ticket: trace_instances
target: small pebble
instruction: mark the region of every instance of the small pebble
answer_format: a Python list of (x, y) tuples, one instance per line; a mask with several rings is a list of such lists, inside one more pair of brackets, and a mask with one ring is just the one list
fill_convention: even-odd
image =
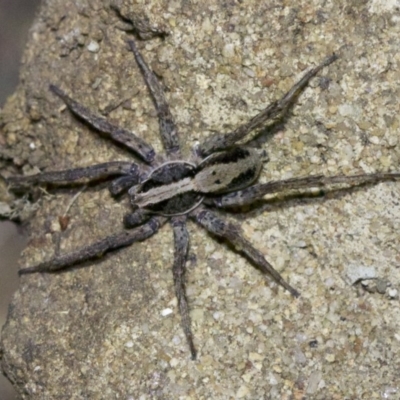
[(164, 316), (164, 317), (169, 315), (173, 313), (173, 310), (169, 308), (167, 308), (161, 311), (161, 315)]
[(97, 53), (99, 50), (99, 44), (95, 41), (91, 40), (87, 47), (88, 50), (93, 53)]

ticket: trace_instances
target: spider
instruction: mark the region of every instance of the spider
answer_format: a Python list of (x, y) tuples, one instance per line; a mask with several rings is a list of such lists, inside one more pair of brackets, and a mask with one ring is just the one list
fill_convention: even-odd
[(309, 70), (282, 98), (274, 102), (241, 126), (229, 133), (212, 135), (193, 149), (189, 160), (182, 159), (180, 149), (178, 133), (161, 85), (156, 76), (145, 62), (133, 40), (129, 40), (128, 44), (140, 69), (157, 111), (161, 137), (166, 155), (157, 155), (151, 145), (133, 133), (110, 123), (105, 119), (96, 115), (69, 96), (57, 86), (50, 84), (50, 90), (61, 99), (75, 116), (84, 121), (95, 130), (107, 136), (110, 140), (123, 146), (140, 158), (142, 162), (122, 161), (108, 162), (90, 166), (27, 176), (10, 177), (8, 181), (12, 188), (25, 190), (34, 185), (72, 185), (111, 179), (109, 190), (113, 196), (128, 195), (132, 209), (124, 218), (125, 229), (120, 233), (114, 234), (70, 253), (58, 255), (37, 265), (24, 268), (19, 271), (19, 275), (41, 272), (54, 272), (103, 255), (108, 252), (151, 237), (169, 220), (172, 227), (174, 238), (173, 280), (183, 329), (192, 358), (197, 358), (191, 327), (188, 303), (185, 291), (185, 265), (188, 257), (189, 239), (186, 223), (189, 217), (212, 234), (229, 242), (264, 274), (269, 275), (293, 296), (298, 298), (299, 292), (288, 283), (281, 276), (258, 250), (243, 236), (239, 225), (223, 220), (213, 209), (228, 209), (254, 203), (266, 194), (280, 191), (338, 184), (354, 185), (400, 178), (400, 173), (382, 173), (327, 177), (315, 176), (256, 184), (264, 160), (262, 152), (247, 144), (241, 145), (236, 144), (270, 120), (282, 115), (314, 76), (323, 68), (329, 65), (338, 58), (334, 53), (317, 66)]

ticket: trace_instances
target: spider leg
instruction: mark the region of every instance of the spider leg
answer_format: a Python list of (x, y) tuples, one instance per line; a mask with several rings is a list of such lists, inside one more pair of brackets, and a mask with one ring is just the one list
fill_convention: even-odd
[(349, 176), (342, 175), (327, 177), (318, 175), (302, 178), (295, 178), (279, 181), (273, 181), (263, 184), (255, 185), (239, 191), (230, 193), (222, 196), (207, 199), (207, 204), (219, 207), (220, 208), (246, 205), (260, 199), (265, 195), (279, 192), (285, 190), (293, 190), (332, 185), (350, 185), (373, 184), (381, 182), (400, 179), (400, 173), (375, 173), (373, 174), (364, 174)]
[(129, 39), (128, 43), (133, 53), (142, 73), (147, 86), (152, 97), (157, 111), (160, 129), (160, 133), (164, 147), (166, 151), (167, 155), (179, 155), (180, 151), (178, 132), (168, 105), (166, 101), (164, 92), (155, 74), (148, 66), (141, 55), (134, 41)]
[(227, 222), (220, 218), (214, 213), (202, 207), (200, 207), (189, 214), (197, 223), (216, 236), (227, 239), (230, 243), (234, 245), (237, 250), (243, 253), (248, 259), (254, 263), (259, 270), (265, 274), (271, 275), (276, 282), (291, 293), (294, 297), (298, 297), (300, 293), (286, 282), (283, 278), (265, 258), (261, 252), (254, 248), (252, 244), (242, 236), (240, 227), (234, 223)]
[(219, 134), (213, 135), (209, 138), (199, 147), (198, 151), (202, 156), (206, 156), (218, 150), (223, 150), (230, 147), (256, 129), (262, 126), (267, 121), (276, 117), (287, 109), (293, 102), (299, 94), (307, 85), (310, 79), (316, 75), (321, 69), (335, 61), (338, 57), (335, 53), (325, 59), (322, 63), (307, 72), (280, 100), (274, 102), (246, 123), (240, 126), (233, 131), (223, 135)]
[(34, 185), (41, 184), (50, 184), (61, 185), (74, 183), (79, 184), (85, 183), (120, 175), (126, 175), (131, 177), (138, 181), (139, 179), (139, 169), (136, 163), (117, 161), (98, 164), (87, 167), (39, 173), (34, 175), (24, 176), (15, 176), (7, 179), (13, 189), (24, 188)]
[(147, 221), (150, 218), (150, 214), (144, 210), (139, 208), (132, 213), (125, 214), (124, 219), (123, 218), (125, 228), (129, 229), (141, 225)]
[(190, 349), (192, 360), (196, 359), (196, 350), (193, 341), (193, 337), (191, 329), (191, 323), (188, 304), (185, 289), (185, 281), (186, 263), (189, 245), (189, 236), (186, 227), (186, 216), (179, 217), (173, 217), (171, 223), (173, 228), (175, 245), (174, 256), (173, 274), (175, 291), (178, 302), (179, 311), (181, 316), (181, 322), (186, 339)]
[(50, 90), (62, 99), (71, 112), (83, 120), (96, 130), (104, 134), (114, 141), (123, 145), (140, 156), (145, 161), (148, 163), (152, 162), (155, 156), (155, 152), (153, 148), (142, 139), (134, 134), (134, 133), (116, 126), (107, 121), (106, 119), (95, 115), (90, 110), (71, 98), (61, 89), (54, 85), (50, 85)]
[(140, 178), (139, 173), (135, 174), (124, 175), (119, 177), (115, 179), (110, 183), (109, 188), (110, 193), (114, 196), (117, 196), (126, 191), (130, 188), (138, 183)]
[(159, 229), (168, 219), (161, 217), (155, 217), (150, 219), (147, 223), (133, 230), (129, 231), (127, 230), (120, 233), (108, 236), (101, 240), (90, 245), (83, 247), (76, 251), (55, 257), (48, 261), (43, 262), (35, 266), (22, 269), (19, 271), (19, 275), (41, 272), (52, 272), (67, 268), (73, 265), (85, 262), (90, 259), (102, 257), (106, 252), (119, 248), (128, 246), (135, 242), (144, 240), (155, 234)]

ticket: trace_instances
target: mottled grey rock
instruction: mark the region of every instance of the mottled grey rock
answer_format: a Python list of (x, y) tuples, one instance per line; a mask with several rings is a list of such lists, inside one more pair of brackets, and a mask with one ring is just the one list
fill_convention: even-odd
[[(313, 399), (378, 398), (398, 381), (400, 341), (398, 300), (347, 285), (344, 279), (346, 266), (356, 263), (376, 268), (378, 278), (387, 279), (395, 290), (400, 282), (399, 256), (400, 184), (388, 183), (370, 187), (300, 200), (287, 198), (285, 203), (274, 202), (248, 214), (242, 226), (247, 236), (303, 295), (296, 300), (264, 278), (243, 258), (190, 224), (192, 259), (188, 266), (188, 292), (199, 359), (191, 362), (179, 319), (172, 281), (172, 233), (167, 225), (153, 238), (65, 273), (24, 276), (14, 297), (1, 340), (1, 366), (24, 399), (96, 399), (301, 398), (312, 392)], [(264, 168), (262, 180), (319, 174), (333, 175), (398, 169), (399, 96), (400, 92), (399, 65), (400, 25), (395, 21), (397, 10), (381, 9), (378, 2), (326, 2), (301, 0), (296, 3), (251, 0), (244, 2), (193, 2), (158, 0), (142, 2), (119, 0), (122, 14), (131, 16), (147, 40), (138, 45), (168, 90), (167, 96), (178, 125), (185, 151), (214, 131), (228, 131), (283, 94), (306, 69), (340, 48), (341, 58), (317, 77), (302, 95), (283, 125), (258, 143), (266, 148), (270, 161)], [(161, 151), (156, 115), (142, 78), (126, 45), (128, 27), (109, 6), (109, 1), (44, 1), (31, 32), (21, 72), (21, 84), (1, 112), (0, 132), (3, 173), (83, 166), (102, 161), (127, 159), (129, 155), (78, 123), (47, 88), (52, 82), (92, 109), (103, 112), (120, 125), (134, 130)], [(57, 249), (64, 253), (121, 229), (121, 219), (128, 206), (125, 201), (115, 202), (106, 190), (84, 190), (68, 211), (69, 225), (63, 232), (58, 222), (77, 190), (71, 189), (40, 195), (39, 209), (31, 221), (31, 242), (20, 263), (25, 267), (51, 257)], [(164, 40), (152, 37), (153, 29), (167, 29), (170, 34)], [(19, 210), (25, 221), (32, 203)], [(91, 51), (94, 41), (100, 48)]]

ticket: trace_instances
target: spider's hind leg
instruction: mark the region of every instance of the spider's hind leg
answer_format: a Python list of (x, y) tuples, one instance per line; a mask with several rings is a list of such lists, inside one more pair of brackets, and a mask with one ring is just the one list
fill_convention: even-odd
[(392, 181), (400, 179), (400, 173), (391, 173), (379, 173), (368, 174), (350, 175), (324, 176), (318, 175), (301, 178), (295, 178), (279, 181), (272, 181), (262, 184), (251, 186), (242, 190), (230, 193), (220, 196), (207, 199), (207, 204), (221, 208), (230, 207), (238, 207), (249, 204), (261, 199), (264, 195), (276, 193), (288, 190), (297, 190), (338, 185), (355, 186), (365, 184), (375, 184), (386, 181)]
[(159, 122), (161, 138), (167, 155), (179, 155), (180, 151), (178, 132), (173, 118), (165, 98), (164, 92), (157, 78), (152, 70), (147, 65), (137, 48), (136, 44), (133, 40), (129, 40), (128, 43), (133, 53), (143, 75), (144, 79), (153, 99), (157, 111)]
[(274, 102), (247, 122), (237, 128), (233, 131), (223, 135), (219, 134), (213, 135), (206, 140), (199, 148), (198, 151), (200, 155), (205, 156), (219, 150), (224, 150), (232, 146), (238, 141), (244, 138), (254, 130), (262, 127), (264, 123), (277, 117), (288, 109), (302, 90), (306, 87), (311, 78), (312, 78), (323, 68), (334, 62), (339, 57), (335, 54), (328, 57), (317, 66), (308, 71), (282, 98)]
[(200, 207), (193, 211), (190, 215), (196, 222), (212, 234), (225, 239), (235, 246), (236, 249), (241, 252), (263, 273), (271, 275), (276, 282), (291, 293), (294, 297), (298, 297), (300, 293), (286, 282), (283, 278), (264, 257), (262, 253), (252, 246), (253, 245), (242, 236), (240, 227), (232, 223), (226, 222), (214, 213), (202, 207)]

